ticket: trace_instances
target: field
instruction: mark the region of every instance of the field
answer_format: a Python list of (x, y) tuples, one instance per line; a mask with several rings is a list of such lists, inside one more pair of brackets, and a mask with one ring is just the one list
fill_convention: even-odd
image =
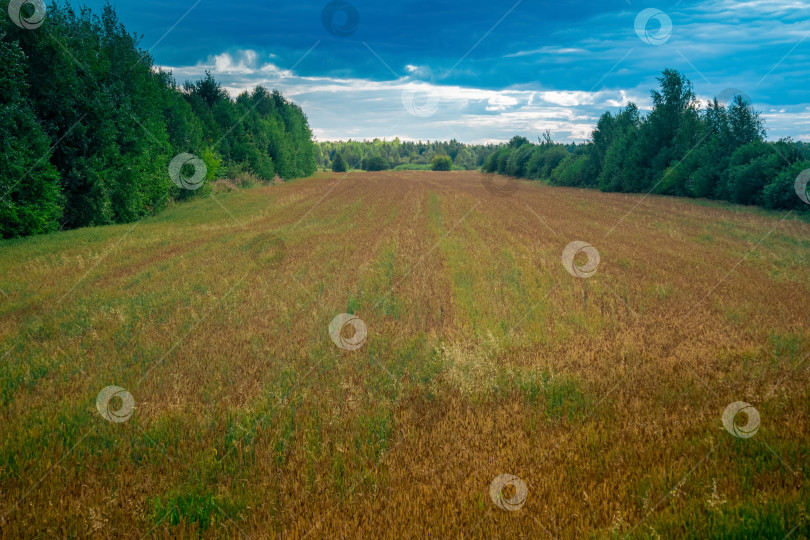
[[(505, 182), (475, 173), (401, 172), (330, 174), (183, 203), (135, 224), (83, 229), (0, 243), (0, 537), (193, 537), (634, 538), (808, 538), (810, 494), (810, 225), (789, 213), (772, 213), (728, 205)], [(759, 429), (752, 435), (723, 428), (725, 407), (740, 400), (759, 411)], [(590, 278), (574, 276), (586, 262), (579, 253), (571, 273), (562, 263), (563, 250), (574, 241), (589, 242), (601, 260)], [(329, 323), (342, 312), (356, 315), (368, 328), (362, 347), (348, 325), (331, 340)], [(503, 473), (520, 478), (493, 499), (489, 486)], [(97, 409), (98, 393), (112, 384), (122, 388), (105, 409)], [(736, 417), (736, 426), (757, 421), (750, 407)]]

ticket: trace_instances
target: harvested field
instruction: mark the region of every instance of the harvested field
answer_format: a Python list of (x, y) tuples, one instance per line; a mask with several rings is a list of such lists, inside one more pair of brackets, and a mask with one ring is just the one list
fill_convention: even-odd
[[(791, 214), (653, 196), (610, 194), (524, 182), (506, 185), (473, 172), (400, 172), (331, 174), (179, 204), (141, 223), (80, 230), (0, 243), (0, 537), (381, 537), (427, 538), (741, 537), (808, 538), (810, 492), (810, 225)], [(354, 314), (367, 326), (367, 338), (357, 350), (342, 349), (329, 337), (330, 320), (342, 313)], [(752, 435), (723, 428), (723, 412), (732, 402), (748, 402), (760, 415), (759, 429)], [(578, 253), (571, 273), (562, 265), (563, 250), (574, 241), (585, 241), (599, 252), (599, 265), (588, 279), (572, 275), (589, 263)], [(518, 486), (504, 487), (500, 508), (489, 494), (492, 481), (503, 474), (515, 475), (526, 485), (525, 502)], [(108, 421), (96, 407), (98, 393), (112, 384), (123, 388), (109, 403)], [(751, 407), (736, 415), (737, 427), (757, 419)], [(362, 341), (345, 326), (338, 344)]]

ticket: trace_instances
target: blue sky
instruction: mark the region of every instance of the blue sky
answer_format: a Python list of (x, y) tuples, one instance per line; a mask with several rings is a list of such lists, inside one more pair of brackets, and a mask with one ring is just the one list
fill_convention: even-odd
[[(334, 4), (323, 1), (274, 2), (250, 0), (230, 4), (211, 0), (180, 0), (172, 3), (130, 0), (113, 2), (128, 30), (143, 34), (142, 47), (151, 50), (157, 65), (171, 70), (179, 81), (198, 79), (208, 68), (233, 96), (258, 84), (278, 89), (302, 106), (319, 141), (353, 138), (456, 139), (466, 142), (503, 141), (518, 133), (534, 139), (548, 128), (557, 141), (584, 141), (601, 113), (634, 101), (643, 111), (651, 106), (649, 94), (664, 67), (679, 69), (693, 81), (697, 95), (705, 101), (729, 88), (744, 92), (766, 119), (769, 139), (787, 136), (810, 142), (810, 92), (805, 88), (810, 71), (810, 0), (720, 0), (640, 3), (630, 0), (520, 1), (440, 0), (388, 1), (352, 0)], [(99, 10), (104, 1), (91, 0), (86, 5)]]

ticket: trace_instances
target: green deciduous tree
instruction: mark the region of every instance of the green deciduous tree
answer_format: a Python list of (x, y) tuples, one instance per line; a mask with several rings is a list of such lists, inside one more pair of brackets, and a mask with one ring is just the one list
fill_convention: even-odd
[(28, 89), (25, 79), (25, 55), (17, 43), (6, 40), (6, 35), (0, 34), (0, 95), (0, 146), (4, 155), (0, 162), (0, 236), (5, 238), (49, 232), (58, 229), (63, 202), (56, 169), (49, 163), (51, 142), (42, 129), (27, 99)]
[(556, 146), (547, 132), (536, 146), (518, 135), (491, 153), (483, 164), (482, 171), (544, 179), (558, 185), (598, 187), (604, 191), (647, 192), (682, 196), (716, 198), (744, 204), (757, 204), (772, 208), (807, 208), (794, 193), (792, 182), (810, 159), (810, 146), (788, 140), (766, 143), (764, 122), (742, 95), (736, 95), (727, 108), (714, 99), (701, 111), (691, 83), (679, 72), (667, 68), (659, 79), (659, 89), (651, 91), (653, 110), (643, 118), (632, 102), (616, 114), (607, 112), (599, 118), (590, 142), (582, 145)]
[[(310, 175), (316, 169), (315, 148), (307, 119), (299, 107), (282, 96), (259, 87), (232, 100), (209, 71), (199, 81), (178, 86), (170, 74), (155, 69), (151, 55), (139, 48), (138, 37), (127, 32), (108, 3), (98, 15), (86, 8), (76, 11), (68, 4), (53, 4), (48, 8), (47, 31), (29, 31), (18, 28), (5, 16), (0, 23), (3, 40), (3, 107), (0, 130), (8, 148), (15, 149), (3, 172), (4, 182), (20, 169), (33, 166), (31, 155), (46, 156), (14, 190), (6, 186), (14, 206), (6, 206), (4, 218), (10, 225), (4, 227), (4, 235), (51, 231), (60, 217), (66, 228), (135, 221), (174, 200), (207, 194), (208, 189), (184, 190), (172, 183), (167, 164), (180, 152), (201, 156), (208, 166), (209, 181), (230, 167), (215, 166), (242, 164), (246, 170), (266, 181)], [(9, 3), (0, 1), (3, 12)]]

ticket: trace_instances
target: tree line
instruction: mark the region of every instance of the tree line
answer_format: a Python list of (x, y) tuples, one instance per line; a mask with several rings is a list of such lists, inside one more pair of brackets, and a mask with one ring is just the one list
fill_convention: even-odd
[(764, 122), (744, 95), (738, 93), (726, 104), (715, 98), (702, 109), (690, 81), (676, 70), (666, 69), (658, 80), (660, 88), (651, 92), (653, 107), (649, 114), (643, 116), (632, 102), (616, 114), (607, 112), (602, 115), (588, 143), (564, 145), (554, 142), (548, 132), (535, 144), (519, 135), (488, 157), (482, 171), (545, 181), (554, 185), (590, 187), (613, 192), (639, 192), (722, 200), (772, 209), (798, 209), (806, 206), (796, 195), (794, 184), (797, 176), (810, 166), (810, 145), (788, 139), (767, 142)]
[[(172, 181), (168, 167), (177, 154), (192, 154), (204, 163), (206, 181), (243, 172), (261, 181), (309, 176), (316, 170), (315, 147), (307, 118), (297, 105), (260, 86), (232, 100), (210, 73), (197, 82), (178, 84), (170, 73), (156, 69), (151, 55), (140, 48), (140, 37), (127, 32), (109, 3), (98, 16), (85, 7), (77, 11), (69, 5), (58, 6), (54, 3), (48, 6), (43, 26), (35, 29), (21, 28), (8, 17), (0, 17), (0, 138), (5, 156), (0, 161), (0, 235), (5, 238), (49, 232), (62, 229), (135, 221), (166, 206), (171, 201), (205, 194), (211, 187), (191, 191)], [(8, 1), (0, 0), (0, 15), (7, 13)]]
[[(443, 157), (449, 158), (453, 169), (462, 170), (478, 169), (483, 166), (488, 156), (500, 147), (494, 144), (482, 145), (471, 145), (460, 143), (454, 139), (450, 141), (419, 142), (405, 141), (396, 138), (390, 141), (378, 139), (359, 141), (330, 141), (318, 143), (316, 151), (316, 159), (320, 168), (324, 170), (335, 170), (342, 172), (353, 169), (369, 170), (374, 171), (393, 169), (400, 170), (445, 170), (447, 160)], [(434, 160), (437, 156), (441, 157), (434, 164)]]

